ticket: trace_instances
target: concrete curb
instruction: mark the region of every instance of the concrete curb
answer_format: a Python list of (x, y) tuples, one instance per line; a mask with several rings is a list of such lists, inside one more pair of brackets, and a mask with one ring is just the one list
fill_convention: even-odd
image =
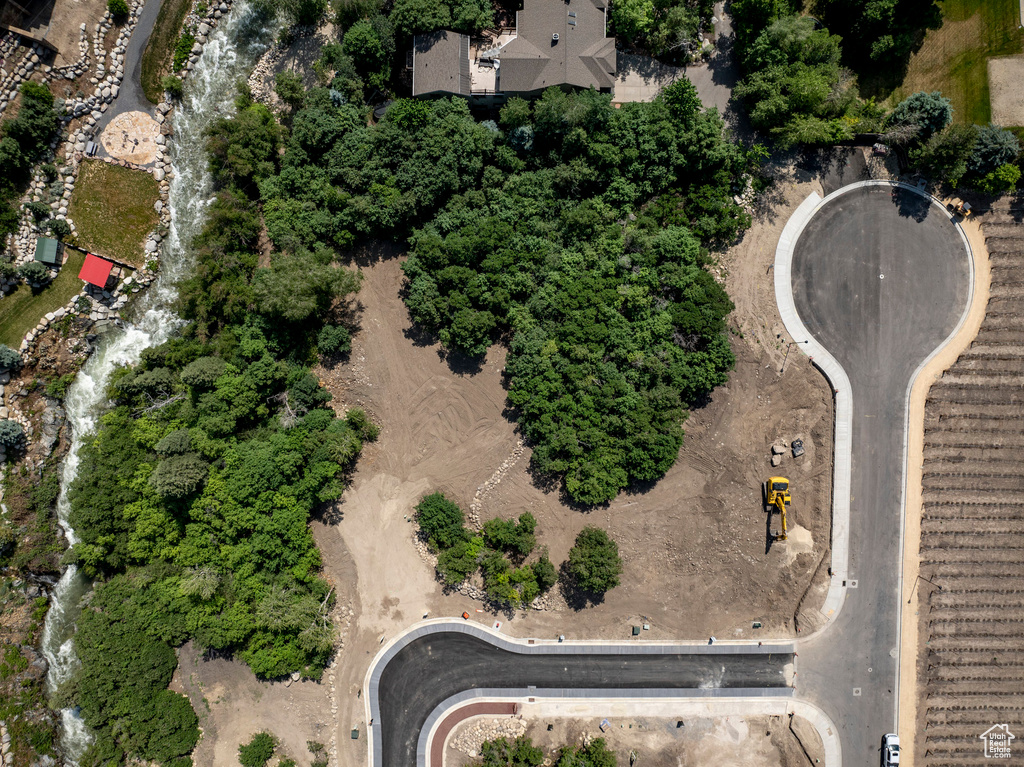
[[(438, 618), (419, 622), (387, 642), (371, 662), (364, 679), (366, 722), (380, 721), (379, 700), (379, 683), (388, 662), (410, 643), (429, 634), (452, 632), (472, 635), (506, 651), (524, 654), (544, 654), (561, 653), (574, 655), (601, 654), (641, 655), (648, 654), (691, 654), (710, 655), (796, 653), (794, 642), (717, 641), (713, 644), (702, 642), (669, 642), (565, 641), (508, 637), (489, 627), (448, 618)], [(587, 697), (591, 691), (607, 699), (628, 691), (602, 689), (594, 691), (577, 689), (547, 691), (549, 697)], [(382, 767), (382, 745), (375, 736), (373, 727), (367, 727), (369, 767)], [(631, 696), (646, 695), (652, 698), (680, 697), (679, 690), (632, 690)], [(754, 690), (749, 695), (756, 696), (770, 692), (775, 695), (791, 695), (794, 687), (782, 688), (766, 688), (765, 692)], [(719, 688), (712, 690), (691, 690), (693, 695), (711, 695), (737, 691)], [(519, 689), (498, 697), (520, 697), (537, 695), (534, 691)], [(449, 699), (454, 703), (463, 696), (478, 697), (480, 689), (467, 691)], [(437, 709), (450, 708), (447, 701)]]
[[(833, 192), (823, 199), (814, 192), (798, 207), (785, 226), (776, 250), (775, 271), (776, 299), (785, 328), (832, 385), (836, 400), (835, 419), (831, 581), (821, 611), (829, 623), (835, 619), (844, 604), (849, 576), (849, 528), (852, 449), (852, 388), (845, 370), (811, 335), (797, 313), (792, 292), (792, 260), (796, 243), (807, 224), (816, 212), (837, 197), (860, 188), (875, 186), (900, 188), (926, 198), (952, 220), (942, 201), (920, 188), (899, 182), (871, 180), (850, 184)], [(974, 274), (972, 250), (963, 229), (953, 220), (970, 260), (970, 282), (967, 306), (955, 329), (915, 370), (908, 384), (905, 397), (905, 419), (909, 417), (909, 399), (918, 376), (960, 331), (969, 311), (974, 288)], [(907, 430), (910, 424), (905, 420), (903, 444), (903, 489), (901, 499), (900, 551), (902, 557), (905, 520)], [(821, 629), (801, 639), (809, 639), (827, 629), (827, 622)], [(902, 566), (898, 578), (898, 592), (902, 595)]]
[(774, 272), (776, 301), (785, 327), (794, 340), (830, 383), (835, 396), (835, 417), (832, 529), (831, 542), (832, 557), (829, 587), (821, 611), (828, 622), (834, 621), (845, 601), (849, 562), (849, 528), (852, 446), (852, 390), (847, 374), (830, 353), (813, 338), (798, 315), (792, 290), (792, 261), (796, 243), (807, 224), (820, 207), (839, 193), (857, 187), (856, 183), (822, 199), (817, 193), (813, 193), (798, 207), (785, 226), (776, 249)]
[(678, 691), (665, 691), (665, 695), (648, 695), (646, 691), (572, 690), (567, 696), (556, 690), (509, 690), (481, 689), (454, 696), (440, 704), (430, 715), (421, 732), (417, 747), (417, 767), (444, 767), (430, 762), (429, 755), (438, 726), (452, 713), (462, 707), (482, 702), (516, 702), (523, 706), (545, 707), (553, 704), (559, 708), (571, 705), (574, 709), (572, 713), (544, 712), (544, 716), (556, 717), (605, 716), (610, 706), (616, 706), (621, 717), (623, 708), (631, 715), (645, 716), (664, 715), (661, 710), (667, 705), (673, 707), (671, 716), (682, 718), (721, 718), (731, 716), (799, 716), (814, 726), (822, 741), (826, 767), (842, 764), (842, 750), (837, 727), (823, 711), (810, 703), (792, 698), (792, 690), (771, 694), (761, 690), (699, 690), (687, 698), (671, 694)]

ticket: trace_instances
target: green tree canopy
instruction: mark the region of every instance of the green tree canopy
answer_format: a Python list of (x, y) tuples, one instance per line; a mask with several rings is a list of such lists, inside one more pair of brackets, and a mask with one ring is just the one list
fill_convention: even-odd
[(578, 586), (586, 591), (597, 593), (603, 593), (617, 586), (622, 572), (622, 563), (618, 553), (617, 545), (604, 530), (593, 526), (587, 526), (579, 533), (569, 553), (568, 570)]

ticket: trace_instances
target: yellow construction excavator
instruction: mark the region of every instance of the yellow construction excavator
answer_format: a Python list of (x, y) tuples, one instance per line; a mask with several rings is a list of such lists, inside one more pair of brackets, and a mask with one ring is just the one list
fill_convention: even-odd
[(787, 508), (791, 502), (791, 496), (789, 490), (790, 481), (783, 477), (772, 477), (765, 484), (765, 503), (767, 513), (771, 514), (778, 513), (781, 520), (781, 532), (772, 532), (772, 539), (776, 541), (784, 541), (788, 539), (787, 518)]

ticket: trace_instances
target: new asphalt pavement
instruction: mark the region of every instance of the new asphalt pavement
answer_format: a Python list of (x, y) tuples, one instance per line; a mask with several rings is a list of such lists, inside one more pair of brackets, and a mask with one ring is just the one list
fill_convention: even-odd
[[(853, 189), (824, 204), (813, 216), (796, 243), (792, 266), (792, 284), (797, 311), (811, 335), (835, 357), (849, 375), (853, 398), (853, 445), (851, 486), (849, 591), (838, 619), (816, 638), (799, 644), (800, 668), (798, 695), (823, 709), (840, 729), (844, 767), (878, 766), (881, 735), (895, 731), (899, 614), (898, 580), (900, 571), (904, 440), (908, 386), (919, 365), (956, 329), (969, 299), (969, 258), (960, 234), (944, 210), (915, 192), (876, 186)], [(799, 488), (794, 488), (794, 504), (799, 502)]]
[[(477, 637), (455, 632), (439, 632), (413, 640), (388, 661), (379, 681), (379, 720), (374, 729), (381, 746), (380, 767), (415, 767), (417, 743), (423, 724), (436, 706), (457, 693), (476, 688), (561, 689), (590, 690), (598, 688), (613, 690), (681, 690), (681, 695), (701, 689), (787, 688), (786, 667), (793, 659), (792, 653), (769, 654), (753, 652), (748, 654), (697, 652), (639, 653), (640, 648), (611, 649), (599, 654), (588, 652), (514, 652)], [(569, 650), (567, 645), (556, 649)]]

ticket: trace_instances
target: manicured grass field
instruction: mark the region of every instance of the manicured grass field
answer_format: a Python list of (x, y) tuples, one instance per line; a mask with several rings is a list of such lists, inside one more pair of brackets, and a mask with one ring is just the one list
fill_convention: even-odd
[(100, 255), (140, 267), (145, 265), (143, 245), (146, 235), (156, 226), (159, 217), (153, 205), (159, 198), (159, 186), (151, 174), (93, 160), (82, 163), (68, 213), (78, 229), (78, 245)]
[(1016, 54), (1024, 51), (1024, 34), (1019, 28), (1019, 0), (944, 0), (940, 3), (944, 22), (939, 29), (928, 31), (922, 46), (911, 58), (903, 86), (894, 93), (894, 101), (916, 91), (940, 91), (953, 102), (954, 120), (961, 123), (987, 124), (991, 117), (987, 68), (987, 58)]
[(26, 333), (36, 325), (45, 314), (66, 305), (74, 296), (82, 290), (84, 283), (77, 277), (86, 256), (78, 251), (67, 249), (67, 260), (57, 275), (48, 285), (37, 291), (23, 283), (13, 292), (0, 300), (0, 342), (17, 349)]
[(163, 89), (160, 84), (163, 76), (169, 73), (170, 64), (183, 22), (192, 4), (190, 0), (163, 0), (152, 32), (141, 60), (141, 81), (145, 95), (150, 102), (156, 104), (163, 100)]

